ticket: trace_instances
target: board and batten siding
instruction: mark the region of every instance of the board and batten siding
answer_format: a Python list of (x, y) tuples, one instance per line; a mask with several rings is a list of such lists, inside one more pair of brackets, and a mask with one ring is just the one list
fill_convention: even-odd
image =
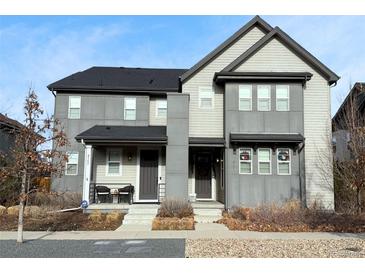
[(324, 205), (330, 209), (334, 209), (334, 203), (331, 146), (331, 141), (330, 90), (328, 83), (322, 76), (279, 41), (277, 39), (273, 39), (250, 58), (238, 67), (235, 71), (250, 72), (248, 71), (283, 72), (309, 72), (313, 74), (312, 79), (305, 84), (304, 91), (304, 115), (305, 159), (306, 191), (306, 198), (308, 206), (316, 200), (320, 200)]
[(167, 101), (167, 99), (165, 98), (158, 98), (150, 97), (149, 116), (149, 125), (160, 126), (166, 126), (167, 124), (167, 117), (158, 117), (157, 114), (157, 102), (160, 101)]
[[(223, 106), (224, 93), (222, 88), (213, 85), (213, 78), (215, 73), (220, 71), (234, 60), (264, 36), (264, 34), (259, 28), (255, 27), (245, 34), (213, 60), (190, 78), (182, 84), (182, 92), (190, 94), (189, 113), (189, 137), (217, 137), (222, 138), (224, 133), (223, 132), (224, 119)], [(213, 108), (208, 110), (199, 108), (199, 87), (208, 87), (206, 86), (213, 87), (214, 93), (214, 99)]]

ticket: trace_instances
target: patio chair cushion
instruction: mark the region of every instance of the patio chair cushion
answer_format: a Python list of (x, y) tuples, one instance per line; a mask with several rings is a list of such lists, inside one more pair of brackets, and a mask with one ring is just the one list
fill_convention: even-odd
[(122, 187), (124, 188), (119, 188), (118, 190), (119, 194), (121, 192), (130, 193), (134, 193), (134, 186), (130, 185), (131, 186)]
[(110, 188), (109, 188), (105, 186), (96, 186), (96, 192), (99, 194), (110, 194)]

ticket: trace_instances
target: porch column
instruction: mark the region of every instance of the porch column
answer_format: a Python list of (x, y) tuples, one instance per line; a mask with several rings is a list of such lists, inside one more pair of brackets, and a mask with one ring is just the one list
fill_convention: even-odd
[(85, 148), (84, 167), (83, 186), (83, 198), (82, 196), (83, 201), (87, 201), (88, 205), (89, 204), (90, 188), (91, 169), (92, 157), (92, 145), (86, 145)]

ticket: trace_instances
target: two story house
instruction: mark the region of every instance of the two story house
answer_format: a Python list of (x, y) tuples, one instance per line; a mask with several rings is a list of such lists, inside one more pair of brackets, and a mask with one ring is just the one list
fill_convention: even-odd
[(279, 28), (271, 26), (257, 15), (240, 29), (190, 69), (160, 69), (113, 67), (94, 67), (71, 75), (48, 86), (55, 96), (55, 117), (60, 119), (71, 142), (68, 152), (70, 156), (64, 177), (53, 180), (54, 191), (74, 191), (83, 193), (83, 199), (90, 204), (95, 202), (94, 187), (100, 185), (115, 189), (126, 182), (135, 186), (134, 203), (157, 202), (164, 197), (204, 201), (218, 201), (228, 208), (237, 205), (255, 206), (266, 203), (298, 199), (305, 205), (317, 201), (331, 209), (334, 203), (333, 177), (322, 174), (323, 168), (319, 155), (325, 155), (330, 162), (331, 146), (330, 89), (340, 78)]

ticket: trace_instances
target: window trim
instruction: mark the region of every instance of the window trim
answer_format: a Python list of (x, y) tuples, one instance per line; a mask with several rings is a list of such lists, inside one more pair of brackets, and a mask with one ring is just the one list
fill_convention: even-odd
[[(137, 114), (136, 107), (136, 97), (124, 97), (124, 120), (129, 121), (135, 121), (136, 119)], [(134, 119), (126, 119), (126, 111), (128, 110), (134, 110), (135, 112)], [(133, 99), (134, 101), (134, 105), (135, 105), (134, 109), (130, 108), (127, 109), (126, 106), (126, 100), (130, 100)]]
[[(253, 173), (253, 149), (248, 147), (240, 147), (238, 151), (239, 168), (239, 174), (242, 175), (252, 175)], [(240, 154), (241, 150), (245, 150), (243, 149), (250, 150), (250, 156), (251, 160), (241, 160), (240, 158)], [(250, 173), (242, 173), (241, 170), (240, 166), (241, 162), (249, 162), (250, 164)]]
[[(165, 100), (159, 99), (161, 100), (156, 100), (156, 112), (155, 114), (157, 118), (167, 118), (167, 100)], [(166, 109), (166, 116), (163, 116), (159, 115), (159, 109), (162, 109), (159, 106), (160, 103), (164, 103), (166, 104), (166, 108), (162, 108), (165, 109)]]
[[(66, 163), (65, 171), (65, 175), (70, 176), (76, 176), (78, 175), (79, 159), (79, 152), (75, 151), (70, 151), (66, 152), (68, 155), (73, 154), (77, 154), (76, 169), (76, 173), (74, 174), (69, 174), (68, 171), (69, 159)], [(72, 164), (74, 164), (73, 162)]]
[[(244, 84), (246, 85), (239, 85), (238, 93), (239, 103), (239, 111), (252, 111), (252, 102), (253, 104), (252, 95), (252, 85)], [(250, 97), (241, 97), (240, 90), (241, 87), (249, 87), (250, 91)], [(242, 109), (241, 106), (241, 99), (250, 99), (250, 106), (249, 110)]]
[[(277, 165), (277, 174), (281, 176), (286, 176), (291, 175), (291, 168), (292, 156), (291, 149), (286, 147), (281, 147), (279, 148), (278, 147), (276, 153), (277, 157), (276, 155)], [(289, 161), (283, 161), (278, 159), (279, 149), (286, 149), (289, 150)], [(279, 163), (289, 163), (289, 173), (280, 173), (279, 167)]]
[[(119, 149), (116, 149), (110, 148), (106, 150), (106, 168), (105, 170), (106, 176), (110, 177), (121, 176), (122, 176), (122, 168), (123, 150), (118, 148)], [(112, 151), (118, 151), (120, 153), (119, 162), (119, 173), (109, 173), (109, 163), (115, 163), (118, 161), (109, 161), (109, 153)]]
[[(199, 88), (199, 95), (198, 93), (199, 98), (198, 102), (198, 106), (200, 109), (209, 110), (214, 109), (214, 92), (213, 87), (207, 86), (202, 86), (200, 87)], [(201, 95), (202, 91), (208, 91), (208, 88), (210, 93), (211, 91), (211, 101), (212, 103), (210, 107), (202, 107), (201, 104), (201, 99), (204, 98), (208, 98), (206, 97), (202, 97)]]
[[(271, 85), (257, 85), (257, 111), (267, 112), (271, 111)], [(267, 110), (260, 110), (259, 105), (260, 99), (268, 99), (269, 101), (269, 109)], [(269, 89), (269, 97), (259, 97), (259, 87), (268, 87)]]
[[(272, 149), (270, 148), (258, 148), (257, 159), (258, 166), (257, 167), (259, 176), (260, 175), (272, 175)], [(266, 161), (260, 161), (259, 157), (260, 151), (261, 150), (269, 150), (269, 154), (270, 158), (269, 162), (270, 166), (270, 172), (268, 173), (261, 173), (260, 170), (260, 163), (269, 163)]]
[[(275, 90), (275, 95), (276, 99), (275, 97), (276, 103), (276, 111), (282, 112), (286, 112), (290, 111), (290, 86), (288, 85), (276, 85)], [(278, 99), (283, 99), (287, 99), (288, 101), (288, 109), (286, 110), (278, 110)], [(277, 93), (278, 86), (279, 87), (286, 87), (288, 92), (287, 94), (288, 94), (286, 98), (283, 97), (279, 98), (278, 98)]]
[[(68, 96), (68, 119), (80, 119), (81, 117), (81, 96)], [(77, 118), (71, 117), (70, 114), (70, 110), (73, 109), (79, 109), (79, 114)], [(77, 108), (71, 107), (71, 103), (72, 99), (77, 99), (75, 98), (79, 99), (79, 107)]]

